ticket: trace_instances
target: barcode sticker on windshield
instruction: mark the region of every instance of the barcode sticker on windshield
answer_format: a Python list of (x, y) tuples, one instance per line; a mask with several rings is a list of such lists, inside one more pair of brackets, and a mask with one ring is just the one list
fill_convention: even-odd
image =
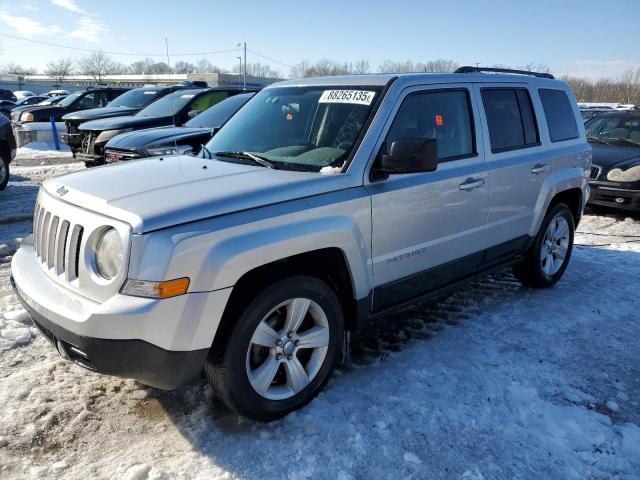
[(372, 91), (352, 90), (325, 90), (319, 99), (319, 103), (348, 103), (366, 105), (370, 105), (376, 93)]
[(152, 95), (158, 93), (155, 91), (144, 91), (144, 94), (147, 95)]
[(196, 95), (194, 94), (183, 94), (185, 95), (181, 95), (180, 98), (192, 98)]

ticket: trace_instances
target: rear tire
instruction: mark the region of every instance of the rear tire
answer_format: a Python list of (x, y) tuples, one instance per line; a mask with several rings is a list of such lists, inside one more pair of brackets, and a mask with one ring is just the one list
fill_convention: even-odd
[(522, 262), (513, 267), (513, 271), (516, 277), (523, 285), (534, 288), (550, 288), (562, 277), (569, 263), (573, 247), (575, 224), (572, 212), (566, 204), (561, 203), (556, 205), (548, 211), (540, 227), (537, 237)]
[(277, 282), (257, 294), (239, 314), (227, 319), (228, 323), (221, 326), (205, 367), (205, 373), (216, 395), (233, 411), (255, 420), (268, 421), (280, 418), (310, 402), (326, 384), (335, 366), (340, 353), (344, 334), (343, 312), (335, 292), (324, 282), (318, 278), (306, 276), (295, 276)]
[(0, 155), (0, 191), (4, 190), (8, 183), (10, 175), (9, 166), (9, 159), (5, 157), (1, 152)]

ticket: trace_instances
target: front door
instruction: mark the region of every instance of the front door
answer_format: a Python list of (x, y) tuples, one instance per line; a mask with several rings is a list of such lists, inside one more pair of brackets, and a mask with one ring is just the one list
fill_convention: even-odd
[(480, 263), (485, 245), (486, 228), (489, 205), (490, 180), (485, 171), (481, 135), (477, 135), (474, 126), (479, 124), (473, 100), (474, 94), (469, 85), (462, 84), (445, 87), (413, 87), (406, 92), (397, 111), (388, 122), (388, 130), (380, 146), (380, 154), (387, 153), (394, 140), (405, 138), (431, 138), (437, 140), (439, 167), (433, 172), (406, 174), (394, 174), (385, 179), (371, 182), (367, 186), (372, 198), (372, 267), (374, 286), (373, 310), (380, 310), (438, 288), (475, 273)]

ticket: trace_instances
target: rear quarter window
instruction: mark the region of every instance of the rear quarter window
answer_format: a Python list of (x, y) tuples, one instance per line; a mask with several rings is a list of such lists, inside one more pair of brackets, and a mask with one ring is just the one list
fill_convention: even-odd
[(573, 109), (566, 92), (562, 90), (550, 89), (539, 89), (539, 93), (544, 112), (547, 122), (551, 142), (573, 139), (580, 137)]

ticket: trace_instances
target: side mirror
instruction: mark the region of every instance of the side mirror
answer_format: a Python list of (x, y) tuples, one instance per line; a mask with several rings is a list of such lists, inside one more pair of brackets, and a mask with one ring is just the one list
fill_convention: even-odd
[(193, 152), (193, 148), (189, 145), (178, 145), (176, 151), (177, 154), (182, 155), (190, 154)]
[(396, 140), (391, 145), (390, 153), (382, 156), (378, 170), (380, 173), (391, 174), (400, 174), (436, 171), (438, 162), (437, 143), (436, 139), (414, 138), (405, 138)]
[(201, 113), (201, 111), (199, 110), (192, 110), (188, 112), (188, 118), (191, 119), (195, 117)]

